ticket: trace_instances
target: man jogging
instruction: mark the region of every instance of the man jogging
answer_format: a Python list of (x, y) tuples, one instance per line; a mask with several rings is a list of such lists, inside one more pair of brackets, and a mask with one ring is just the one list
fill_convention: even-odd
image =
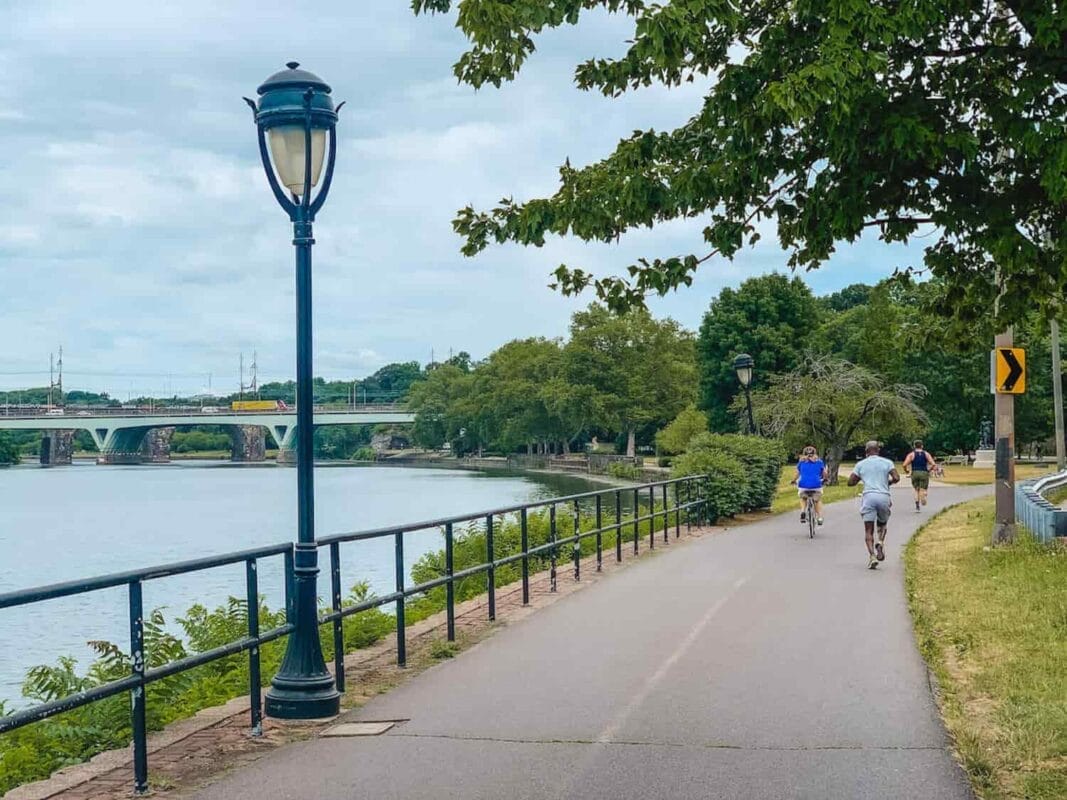
[[(890, 486), (900, 481), (900, 477), (892, 461), (880, 456), (880, 444), (876, 441), (868, 441), (865, 447), (866, 457), (856, 464), (848, 480), (848, 486), (854, 486), (863, 481), (863, 487), (860, 512), (864, 523), (866, 544), (869, 555), (868, 569), (875, 569), (885, 557), (884, 542), (887, 532), (886, 526), (890, 515), (891, 503)], [(874, 531), (876, 522), (878, 529), (878, 538), (875, 542)]]
[(915, 508), (917, 512), (921, 510), (920, 505), (925, 506), (927, 502), (930, 474), (936, 466), (933, 456), (924, 450), (922, 441), (917, 439), (914, 443), (914, 448), (905, 458), (903, 464), (904, 474), (910, 474), (912, 486), (915, 492)]

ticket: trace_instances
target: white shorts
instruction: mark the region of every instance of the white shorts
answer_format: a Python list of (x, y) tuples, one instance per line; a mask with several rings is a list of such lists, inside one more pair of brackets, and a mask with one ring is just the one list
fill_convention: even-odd
[(813, 497), (817, 499), (821, 498), (823, 491), (822, 489), (808, 489), (800, 488), (798, 491), (798, 497), (805, 498), (809, 496)]

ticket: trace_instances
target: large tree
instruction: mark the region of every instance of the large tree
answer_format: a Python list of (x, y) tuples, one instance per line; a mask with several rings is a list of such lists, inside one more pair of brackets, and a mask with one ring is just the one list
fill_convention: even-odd
[(573, 383), (590, 385), (595, 389), (598, 409), (602, 412), (601, 427), (625, 433), (627, 440), (626, 455), (635, 455), (637, 430), (649, 426), (662, 427), (695, 399), (696, 374), (693, 337), (673, 320), (654, 320), (646, 310), (637, 309), (620, 316), (613, 314), (602, 305), (594, 304), (587, 309), (573, 314), (570, 340), (565, 348), (566, 367), (565, 377)]
[(772, 376), (767, 387), (752, 396), (761, 431), (779, 437), (793, 453), (808, 444), (814, 444), (824, 455), (832, 484), (837, 482), (839, 466), (846, 451), (868, 439), (886, 440), (895, 435), (909, 436), (920, 431), (926, 422), (925, 414), (916, 403), (926, 394), (924, 388), (917, 385), (893, 384), (867, 369), (834, 357), (809, 357), (795, 372)]
[(568, 294), (591, 286), (613, 310), (641, 304), (645, 296), (689, 284), (699, 265), (715, 257), (729, 258), (757, 238), (761, 220), (770, 220), (793, 268), (812, 269), (827, 261), (837, 245), (870, 231), (886, 242), (907, 241), (921, 231), (925, 267), (943, 280), (946, 301), (940, 308), (968, 320), (990, 313), (997, 288), (993, 263), (999, 267), (1005, 295), (999, 309), (1006, 320), (1064, 295), (1067, 287), (1067, 136), (1064, 119), (1067, 72), (1067, 15), (1060, 0), (750, 0), (744, 3), (707, 0), (411, 0), (415, 13), (458, 11), (456, 23), (472, 45), (453, 68), (458, 79), (475, 87), (512, 80), (535, 48), (535, 37), (549, 29), (578, 24), (584, 13), (597, 8), (628, 14), (635, 30), (621, 57), (587, 59), (574, 72), (577, 86), (612, 96), (655, 83), (671, 86), (694, 81), (708, 87), (702, 104), (685, 124), (672, 131), (638, 130), (602, 160), (583, 167), (561, 166), (559, 188), (553, 196), (522, 201), (507, 198), (491, 210), (462, 209), (454, 223), (470, 255), (497, 241), (541, 246), (548, 234), (572, 234), (586, 240), (612, 241), (628, 230), (680, 218), (702, 218), (707, 224), (692, 252), (643, 260), (627, 268), (630, 277), (592, 275), (578, 267), (561, 265), (555, 277)]
[(789, 371), (797, 365), (806, 349), (813, 347), (820, 320), (819, 308), (809, 288), (798, 278), (790, 279), (780, 273), (748, 279), (736, 289), (725, 288), (712, 302), (701, 324), (697, 345), (701, 406), (707, 411), (712, 428), (723, 432), (736, 429), (736, 420), (729, 407), (739, 388), (733, 365), (733, 358), (742, 351), (751, 354), (755, 361), (755, 378), (757, 387), (771, 374)]

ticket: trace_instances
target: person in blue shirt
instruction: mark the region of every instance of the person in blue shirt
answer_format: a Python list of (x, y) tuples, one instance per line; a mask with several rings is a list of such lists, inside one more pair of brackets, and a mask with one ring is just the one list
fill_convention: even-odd
[(826, 466), (819, 456), (814, 446), (809, 445), (805, 447), (797, 463), (796, 474), (792, 482), (798, 487), (798, 494), (800, 499), (801, 517), (801, 522), (806, 524), (806, 501), (809, 496), (814, 497), (815, 503), (816, 521), (818, 525), (823, 525), (822, 510), (822, 496), (823, 486), (828, 477)]

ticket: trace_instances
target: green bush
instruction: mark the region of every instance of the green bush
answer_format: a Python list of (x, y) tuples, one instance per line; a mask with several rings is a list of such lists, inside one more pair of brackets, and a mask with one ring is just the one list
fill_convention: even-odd
[(357, 449), (351, 458), (356, 461), (376, 461), (376, 453), (373, 448), (364, 446)]
[(7, 465), (18, 464), (20, 460), (19, 448), (6, 433), (0, 431), (0, 465)]
[(704, 433), (693, 438), (686, 453), (673, 459), (672, 473), (674, 477), (697, 474), (708, 474), (709, 512), (713, 519), (733, 515), (741, 511), (759, 509), (769, 507), (774, 497), (785, 454), (779, 442), (754, 436)]
[(638, 480), (641, 474), (640, 468), (628, 462), (611, 462), (607, 468), (607, 472), (610, 476), (626, 480)]

